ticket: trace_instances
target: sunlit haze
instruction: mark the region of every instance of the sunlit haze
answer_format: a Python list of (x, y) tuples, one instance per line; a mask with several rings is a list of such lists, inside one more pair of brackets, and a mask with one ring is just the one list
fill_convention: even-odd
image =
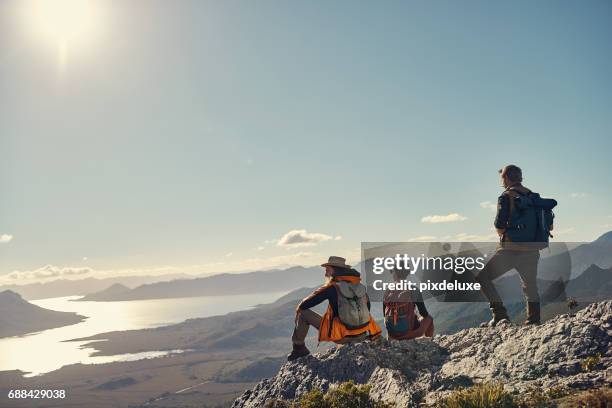
[(101, 27), (99, 8), (99, 1), (93, 0), (24, 0), (23, 10), (26, 29), (31, 31), (32, 35), (45, 46), (55, 49), (60, 67), (64, 68), (72, 54), (77, 53), (81, 47), (91, 47)]
[(64, 0), (3, 0), (0, 6), (0, 282), (23, 283), (52, 279), (175, 273), (206, 274), (319, 264), (333, 254), (358, 263), (361, 241), (484, 241), (497, 239), (492, 224), (500, 188), (498, 169), (509, 162), (522, 166), (526, 186), (556, 200), (555, 240), (591, 241), (612, 228), (612, 174), (609, 170), (611, 145), (612, 31), (610, 2), (571, 3), (513, 2), (403, 2), (353, 5), (347, 2), (287, 2)]

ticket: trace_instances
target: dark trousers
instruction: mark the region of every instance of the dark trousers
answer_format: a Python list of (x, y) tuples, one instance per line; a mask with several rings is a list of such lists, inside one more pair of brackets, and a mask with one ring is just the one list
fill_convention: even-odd
[(311, 310), (305, 309), (306, 310), (301, 310), (297, 318), (292, 337), (293, 344), (298, 345), (304, 345), (308, 332), (310, 326), (312, 326), (319, 331), (322, 319), (322, 316)]
[(512, 269), (516, 269), (520, 277), (524, 296), (527, 303), (539, 303), (540, 299), (537, 286), (537, 269), (540, 256), (539, 251), (525, 251), (501, 249), (494, 254), (476, 278), (476, 280), (480, 283), (482, 292), (491, 304), (491, 307), (502, 306), (502, 301), (493, 283), (494, 280), (500, 277)]

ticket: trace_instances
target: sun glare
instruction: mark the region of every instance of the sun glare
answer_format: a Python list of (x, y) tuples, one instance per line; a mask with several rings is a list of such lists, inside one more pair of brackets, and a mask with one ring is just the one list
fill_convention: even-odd
[(69, 54), (75, 50), (85, 46), (93, 40), (98, 28), (96, 3), (92, 0), (31, 0), (28, 6), (28, 18), (31, 29), (38, 39), (48, 46), (52, 47), (57, 51), (58, 61), (61, 66), (65, 65)]

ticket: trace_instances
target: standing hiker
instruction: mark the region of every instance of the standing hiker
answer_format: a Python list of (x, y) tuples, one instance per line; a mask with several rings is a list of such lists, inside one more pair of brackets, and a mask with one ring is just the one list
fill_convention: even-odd
[(500, 238), (500, 243), (496, 252), (475, 279), (481, 284), (482, 292), (489, 301), (493, 317), (487, 325), (494, 326), (503, 320), (510, 320), (507, 311), (492, 281), (513, 269), (517, 270), (522, 284), (522, 288), (526, 303), (526, 310), (527, 318), (524, 324), (540, 324), (540, 300), (537, 284), (537, 269), (540, 256), (539, 250), (548, 246), (548, 242), (553, 226), (553, 217), (552, 209), (556, 205), (556, 201), (551, 199), (543, 199), (537, 194), (522, 185), (523, 178), (521, 169), (514, 165), (508, 165), (499, 170), (504, 191), (499, 198), (494, 225)]
[[(293, 351), (287, 356), (290, 361), (311, 353), (305, 345), (305, 340), (310, 326), (315, 327), (319, 332), (318, 341), (330, 341), (340, 344), (362, 341), (368, 338), (374, 339), (380, 336), (381, 330), (369, 313), (370, 305), (365, 286), (361, 282), (360, 273), (347, 265), (345, 259), (337, 256), (330, 256), (328, 262), (321, 265), (325, 270), (326, 283), (300, 302), (296, 310), (296, 323), (292, 337)], [(323, 317), (310, 309), (326, 300), (330, 303)]]

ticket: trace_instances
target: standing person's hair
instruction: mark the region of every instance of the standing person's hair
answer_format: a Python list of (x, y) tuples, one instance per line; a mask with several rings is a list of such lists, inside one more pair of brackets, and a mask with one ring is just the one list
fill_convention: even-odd
[(509, 181), (514, 183), (523, 181), (522, 175), (522, 171), (518, 166), (514, 165), (508, 165), (498, 171), (501, 175), (503, 177), (507, 177)]

